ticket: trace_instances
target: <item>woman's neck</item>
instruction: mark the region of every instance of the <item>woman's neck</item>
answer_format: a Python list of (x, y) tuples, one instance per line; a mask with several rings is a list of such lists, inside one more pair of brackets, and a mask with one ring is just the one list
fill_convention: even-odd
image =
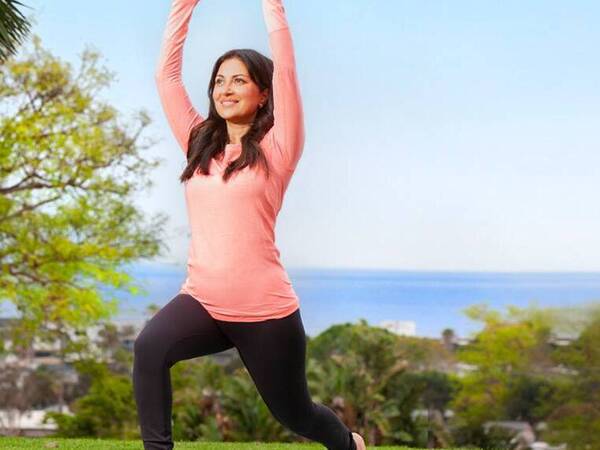
[(243, 136), (251, 129), (252, 123), (233, 123), (227, 120), (227, 127), (229, 142), (231, 144), (240, 144)]

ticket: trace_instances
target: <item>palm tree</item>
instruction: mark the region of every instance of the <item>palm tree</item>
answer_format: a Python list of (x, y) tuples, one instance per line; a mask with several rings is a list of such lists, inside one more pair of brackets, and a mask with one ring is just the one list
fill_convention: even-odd
[(448, 351), (452, 352), (454, 349), (454, 345), (456, 337), (454, 330), (450, 328), (445, 328), (442, 333), (442, 342), (444, 346)]
[(0, 0), (0, 63), (3, 63), (7, 58), (15, 53), (18, 45), (23, 41), (29, 32), (31, 25), (22, 13), (17, 9), (17, 5), (26, 6), (17, 0)]

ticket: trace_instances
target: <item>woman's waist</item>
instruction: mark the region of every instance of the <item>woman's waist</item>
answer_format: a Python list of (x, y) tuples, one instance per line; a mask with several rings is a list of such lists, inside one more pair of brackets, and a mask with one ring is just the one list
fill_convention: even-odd
[(280, 260), (280, 253), (274, 242), (267, 240), (247, 240), (233, 236), (222, 236), (218, 238), (207, 239), (203, 238), (191, 238), (188, 254), (188, 266), (196, 267), (207, 273), (211, 272), (222, 273), (260, 273), (266, 271), (284, 270)]
[(278, 260), (262, 259), (257, 258), (241, 260), (235, 262), (223, 260), (205, 260), (194, 258), (189, 258), (187, 265), (187, 278), (203, 285), (208, 285), (235, 286), (239, 289), (245, 287), (254, 289), (257, 286), (276, 286), (291, 285), (290, 279), (285, 269)]

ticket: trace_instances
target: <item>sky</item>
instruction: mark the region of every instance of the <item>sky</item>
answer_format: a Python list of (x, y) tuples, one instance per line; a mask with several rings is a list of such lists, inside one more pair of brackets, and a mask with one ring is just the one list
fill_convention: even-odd
[[(276, 225), (276, 241), (285, 267), (474, 271), (600, 271), (600, 63), (596, 53), (600, 38), (600, 3), (592, 1), (503, 1), (285, 0), (285, 8), (293, 39), (306, 125), (305, 151), (289, 186)], [(48, 50), (77, 68), (81, 51), (88, 45), (102, 53), (102, 64), (115, 73), (118, 80), (100, 94), (127, 118), (144, 108), (154, 120), (143, 135), (160, 141), (145, 154), (164, 160), (152, 174), (154, 187), (136, 196), (135, 203), (149, 215), (162, 212), (170, 217), (165, 238), (170, 251), (163, 261), (184, 265), (189, 237), (183, 187), (177, 180), (186, 163), (162, 112), (153, 77), (171, 0), (104, 0), (100, 2), (24, 0), (24, 13), (35, 18), (33, 29)], [(214, 60), (230, 48), (253, 48), (270, 57), (260, 0), (201, 0), (194, 11), (184, 51), (183, 81), (195, 107), (202, 114), (208, 109), (207, 85)]]

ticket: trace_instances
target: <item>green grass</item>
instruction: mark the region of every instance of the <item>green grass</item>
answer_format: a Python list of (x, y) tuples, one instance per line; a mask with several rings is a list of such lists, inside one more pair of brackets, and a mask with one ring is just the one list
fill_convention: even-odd
[[(44, 437), (46, 438), (34, 438), (20, 437), (14, 438), (0, 437), (0, 449), (4, 450), (21, 449), (42, 449), (95, 450), (113, 449), (126, 450), (144, 450), (141, 441), (104, 440), (96, 439), (67, 439)], [(324, 449), (322, 445), (317, 443), (303, 444), (263, 443), (258, 442), (248, 443), (216, 443), (194, 442), (175, 442), (175, 449), (214, 450), (231, 450), (236, 449), (255, 450), (261, 449), (280, 450)], [(368, 447), (380, 450), (416, 450), (418, 449), (401, 446), (383, 446), (379, 447)]]

